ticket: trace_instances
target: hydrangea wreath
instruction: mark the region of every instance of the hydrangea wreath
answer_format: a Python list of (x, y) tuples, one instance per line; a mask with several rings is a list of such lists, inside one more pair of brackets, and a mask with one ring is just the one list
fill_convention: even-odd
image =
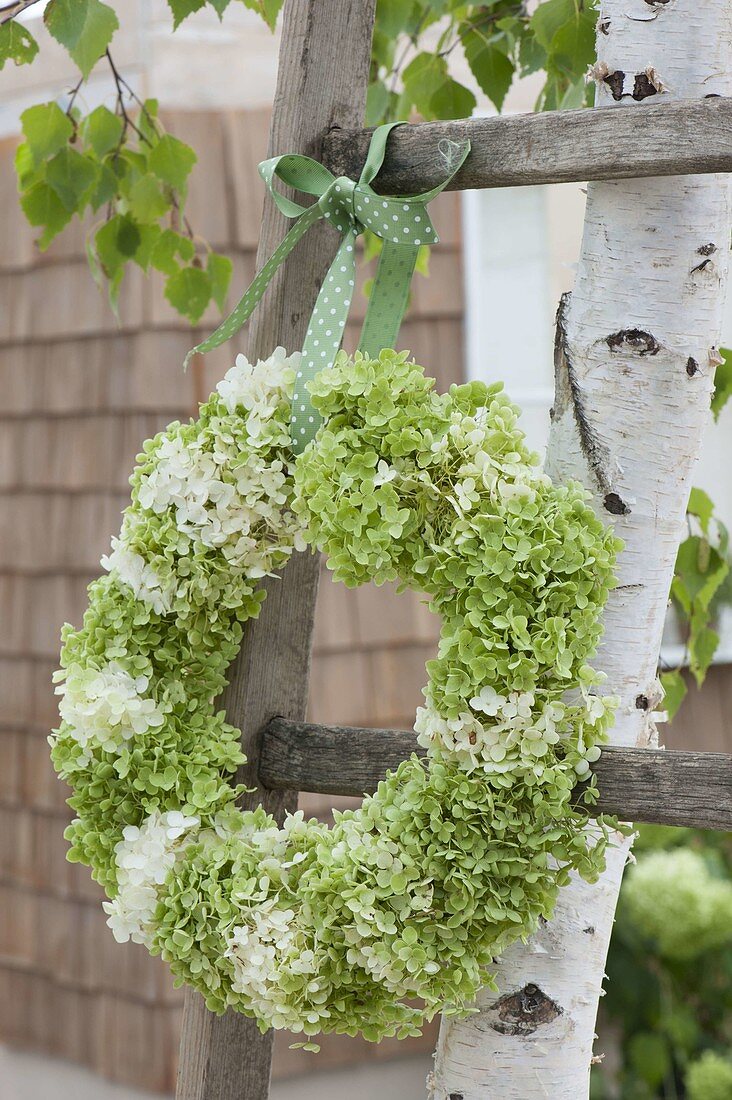
[[(572, 809), (572, 790), (587, 774), (611, 723), (614, 700), (596, 693), (601, 677), (588, 663), (595, 652), (619, 543), (594, 514), (580, 485), (554, 486), (525, 446), (514, 407), (498, 387), (472, 382), (440, 395), (407, 353), (382, 352), (378, 359), (342, 354), (310, 384), (312, 403), (324, 419), (316, 438), (295, 461), (290, 450), (290, 404), (299, 357), (280, 350), (253, 367), (241, 355), (192, 423), (174, 423), (146, 445), (131, 480), (132, 500), (101, 577), (92, 584), (82, 629), (63, 628), (62, 670), (56, 674), (62, 723), (52, 738), (54, 766), (73, 787), (70, 859), (87, 863), (112, 900), (104, 905), (116, 939), (142, 942), (169, 961), (177, 979), (195, 985), (215, 1012), (230, 1006), (269, 1026), (312, 1035), (322, 1031), (361, 1033), (368, 1039), (415, 1034), (437, 1011), (464, 1012), (499, 953), (551, 914), (558, 890), (573, 871), (592, 881), (601, 870), (612, 823)], [(297, 812), (280, 825), (262, 809), (238, 810), (235, 771), (243, 761), (238, 733), (215, 706), (247, 620), (257, 617), (263, 598), (259, 582), (308, 545), (324, 550), (336, 578), (351, 586), (396, 580), (425, 594), (443, 627), (415, 728), (428, 757), (406, 759), (358, 809), (337, 813), (332, 829)]]

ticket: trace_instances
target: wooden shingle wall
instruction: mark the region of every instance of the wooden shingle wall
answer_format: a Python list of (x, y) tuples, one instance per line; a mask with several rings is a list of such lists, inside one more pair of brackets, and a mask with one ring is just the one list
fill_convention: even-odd
[[(50, 677), (57, 663), (59, 628), (64, 621), (79, 623), (86, 601), (85, 586), (96, 574), (128, 496), (127, 479), (142, 442), (172, 419), (187, 417), (229, 366), (242, 341), (211, 354), (184, 376), (181, 360), (196, 338), (165, 302), (160, 284), (131, 270), (122, 288), (119, 325), (93, 283), (84, 256), (84, 233), (73, 227), (42, 258), (18, 209), (12, 165), (14, 143), (0, 143), (0, 208), (5, 213), (0, 248), (0, 712), (0, 1040), (76, 1060), (113, 1079), (162, 1092), (173, 1087), (181, 998), (162, 963), (135, 945), (118, 946), (105, 926), (100, 893), (84, 868), (65, 862), (66, 789), (51, 772), (46, 738), (57, 717)], [(310, 715), (319, 722), (410, 726), (425, 676), (424, 663), (434, 648), (436, 624), (418, 599), (375, 588), (349, 591), (325, 577), (320, 593)], [(195, 231), (229, 252), (235, 263), (231, 302), (252, 276), (263, 194), (255, 164), (265, 155), (268, 120), (264, 113), (230, 114), (202, 112), (170, 116), (168, 128), (191, 142), (200, 157), (192, 179), (189, 215)], [(461, 375), (462, 315), (458, 196), (445, 194), (432, 207), (443, 243), (433, 253), (431, 279), (417, 278), (401, 343), (432, 370), (442, 388)], [(359, 1058), (395, 1056), (395, 1042), (375, 1047), (341, 1038), (326, 1041), (318, 1057), (280, 1047), (275, 1072), (294, 1073)], [(348, 341), (353, 346), (365, 301), (358, 291)], [(308, 813), (327, 814), (327, 799), (303, 798)], [(202, 335), (218, 320), (212, 310), (199, 326)]]

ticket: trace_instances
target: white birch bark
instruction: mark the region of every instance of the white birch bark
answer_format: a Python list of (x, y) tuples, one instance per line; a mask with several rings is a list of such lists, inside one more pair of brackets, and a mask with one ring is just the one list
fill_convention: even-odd
[[(665, 178), (595, 183), (589, 186), (583, 242), (574, 292), (559, 308), (557, 339), (557, 391), (546, 468), (555, 480), (578, 478), (593, 492), (598, 513), (613, 521), (626, 546), (619, 563), (619, 587), (613, 592), (605, 614), (606, 633), (598, 664), (608, 675), (607, 690), (621, 699), (612, 740), (619, 745), (646, 745), (655, 735), (651, 714), (657, 701), (656, 666), (671, 577), (691, 482), (709, 409), (726, 282), (730, 231), (730, 195), (727, 176)], [(555, 916), (527, 945), (515, 945), (498, 963), (499, 996), (483, 991), (476, 1014), (462, 1021), (443, 1021), (430, 1088), (433, 1100), (583, 1100), (587, 1097), (597, 1008), (617, 896), (629, 844), (620, 842), (599, 885), (590, 886), (577, 880), (562, 892)], [(603, 0), (598, 35), (597, 104), (610, 109), (644, 109), (642, 98), (654, 93), (654, 101), (732, 93), (732, 3), (720, 0)]]

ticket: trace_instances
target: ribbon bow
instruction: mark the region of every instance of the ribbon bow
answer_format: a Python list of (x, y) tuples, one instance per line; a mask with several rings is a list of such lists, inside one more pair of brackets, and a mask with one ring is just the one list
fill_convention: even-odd
[[(187, 353), (186, 364), (195, 353), (204, 353), (224, 343), (242, 327), (260, 300), (273, 275), (312, 224), (324, 217), (343, 236), (316, 301), (304, 342), (292, 403), (292, 435), (294, 452), (300, 453), (315, 435), (320, 419), (312, 406), (306, 386), (317, 372), (332, 365), (342, 340), (355, 284), (355, 240), (367, 228), (384, 241), (358, 348), (372, 357), (395, 343), (408, 300), (411, 279), (420, 246), (434, 244), (439, 239), (426, 209), (427, 203), (444, 189), (467, 157), (471, 144), (442, 141), (439, 148), (446, 162), (447, 175), (441, 184), (426, 193), (398, 198), (377, 195), (370, 186), (383, 162), (388, 134), (399, 122), (378, 127), (373, 133), (367, 157), (358, 183), (345, 176), (335, 177), (323, 164), (303, 155), (287, 154), (261, 162), (258, 170), (279, 210), (296, 222), (261, 269), (235, 308), (210, 337)], [(318, 200), (305, 207), (275, 189), (275, 179)]]

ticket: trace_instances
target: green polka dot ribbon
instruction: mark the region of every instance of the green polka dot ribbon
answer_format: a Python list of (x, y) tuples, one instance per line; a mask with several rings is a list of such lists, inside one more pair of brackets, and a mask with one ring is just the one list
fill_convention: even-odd
[[(315, 435), (321, 420), (311, 404), (307, 384), (316, 373), (332, 364), (342, 340), (355, 285), (355, 241), (366, 228), (383, 240), (383, 245), (363, 325), (359, 350), (374, 357), (383, 349), (394, 345), (408, 301), (411, 280), (420, 246), (436, 244), (438, 237), (427, 211), (427, 203), (444, 189), (469, 154), (470, 144), (442, 140), (438, 147), (445, 164), (445, 177), (439, 185), (423, 194), (401, 197), (387, 197), (376, 194), (371, 186), (383, 163), (388, 135), (399, 122), (379, 126), (373, 133), (365, 165), (357, 183), (346, 176), (336, 177), (319, 162), (299, 154), (288, 154), (263, 161), (258, 169), (277, 207), (286, 216), (297, 220), (257, 275), (235, 308), (210, 337), (191, 350), (185, 360), (219, 346), (241, 329), (260, 300), (273, 275), (308, 229), (323, 218), (342, 234), (341, 242), (316, 300), (304, 342), (292, 405), (292, 448), (299, 454)], [(293, 189), (317, 198), (312, 205), (305, 207), (275, 189), (277, 178)]]

